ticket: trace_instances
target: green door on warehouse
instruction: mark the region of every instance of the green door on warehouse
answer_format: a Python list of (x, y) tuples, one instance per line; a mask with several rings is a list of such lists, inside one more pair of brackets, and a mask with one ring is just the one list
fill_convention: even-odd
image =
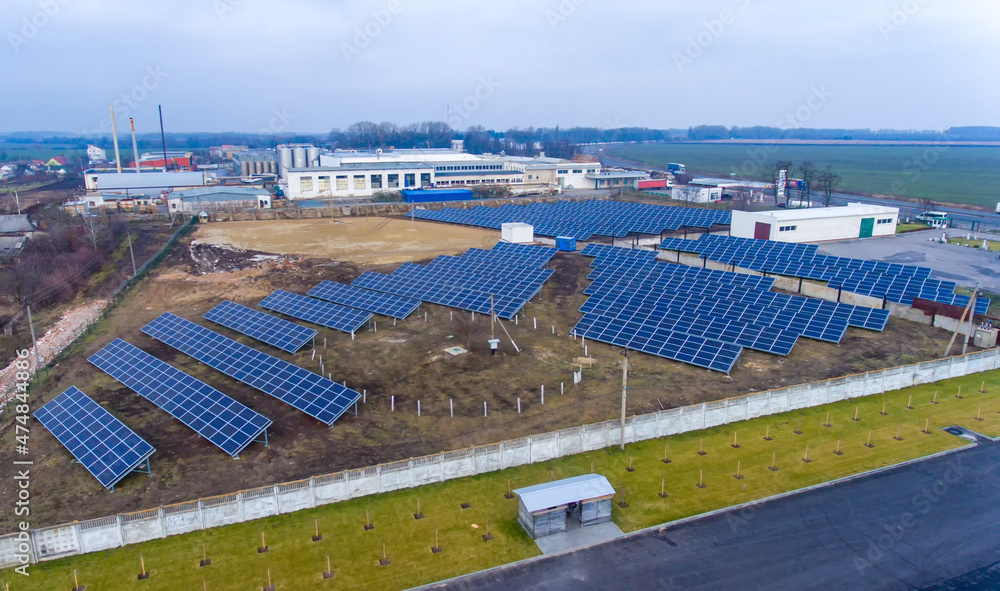
[(875, 223), (875, 218), (863, 218), (861, 221), (860, 238), (868, 238), (873, 236), (873, 234)]

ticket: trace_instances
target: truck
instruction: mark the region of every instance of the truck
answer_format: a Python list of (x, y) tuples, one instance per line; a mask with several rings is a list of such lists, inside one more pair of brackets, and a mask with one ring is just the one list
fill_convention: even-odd
[(668, 188), (668, 179), (639, 179), (634, 182), (634, 189), (638, 191), (643, 190), (664, 189)]
[(681, 174), (686, 173), (686, 166), (681, 163), (668, 163), (667, 167), (669, 172), (673, 174)]

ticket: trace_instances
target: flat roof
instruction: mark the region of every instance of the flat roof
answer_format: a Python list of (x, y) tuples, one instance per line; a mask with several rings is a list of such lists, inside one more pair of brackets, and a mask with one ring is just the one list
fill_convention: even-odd
[(642, 179), (649, 178), (649, 173), (643, 172), (629, 172), (625, 171), (623, 172), (612, 172), (590, 173), (585, 175), (585, 178), (592, 179), (608, 179), (629, 178)]
[(447, 177), (460, 176), (483, 176), (508, 175), (523, 175), (523, 171), (500, 169), (495, 170), (479, 170), (457, 171), (436, 171), (435, 176)]
[(331, 167), (315, 167), (289, 168), (287, 172), (354, 172), (366, 170), (418, 169), (433, 170), (433, 165), (425, 163), (398, 161), (394, 162), (349, 163), (343, 163), (339, 166)]
[(855, 203), (844, 206), (817, 208), (802, 208), (782, 209), (755, 213), (771, 216), (780, 221), (786, 221), (816, 219), (824, 219), (842, 217), (849, 217), (873, 215), (898, 215), (899, 208)]
[(615, 495), (615, 490), (604, 476), (595, 473), (583, 475), (514, 490), (513, 493), (517, 494), (527, 510), (532, 513), (562, 506), (576, 502)]

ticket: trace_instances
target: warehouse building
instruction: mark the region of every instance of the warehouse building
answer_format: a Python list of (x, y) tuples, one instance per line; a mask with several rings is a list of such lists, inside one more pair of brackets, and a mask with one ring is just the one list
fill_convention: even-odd
[(793, 209), (756, 212), (732, 211), (731, 235), (735, 237), (802, 243), (864, 238), (895, 235), (900, 211), (896, 208), (856, 203), (840, 207)]
[(272, 196), (267, 190), (256, 188), (218, 186), (174, 192), (167, 199), (170, 212), (186, 212), (221, 211), (251, 209), (270, 209), (272, 205)]
[(434, 168), (431, 164), (411, 162), (381, 162), (371, 163), (343, 164), (339, 166), (326, 166), (299, 168), (288, 168), (287, 173), (287, 195), (291, 199), (369, 197), (381, 191), (396, 191), (407, 189), (429, 187), (433, 185)]
[(133, 170), (124, 170), (120, 173), (98, 169), (88, 169), (84, 174), (85, 185), (87, 192), (118, 193), (127, 194), (136, 192), (155, 195), (168, 190), (180, 190), (206, 186), (205, 174), (201, 172), (147, 172), (137, 173)]

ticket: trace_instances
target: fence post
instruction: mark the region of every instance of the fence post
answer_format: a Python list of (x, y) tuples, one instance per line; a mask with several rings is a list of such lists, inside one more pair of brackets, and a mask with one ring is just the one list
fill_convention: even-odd
[(238, 491), (236, 497), (237, 495), (237, 501), (239, 510), (239, 514), (240, 522), (245, 522), (245, 511), (242, 491)]
[(162, 506), (157, 509), (157, 519), (160, 526), (161, 538), (165, 538), (167, 536), (166, 532), (164, 511)]
[(310, 507), (317, 507), (317, 502), (315, 494), (315, 482), (313, 477), (310, 477), (308, 481), (308, 486), (310, 494)]
[(279, 485), (276, 485), (272, 488), (275, 500), (275, 515), (279, 515), (281, 512), (280, 498), (279, 489)]
[(203, 500), (199, 498), (198, 502), (198, 506), (199, 520), (201, 524), (202, 529), (206, 529), (206, 523), (203, 504)]

